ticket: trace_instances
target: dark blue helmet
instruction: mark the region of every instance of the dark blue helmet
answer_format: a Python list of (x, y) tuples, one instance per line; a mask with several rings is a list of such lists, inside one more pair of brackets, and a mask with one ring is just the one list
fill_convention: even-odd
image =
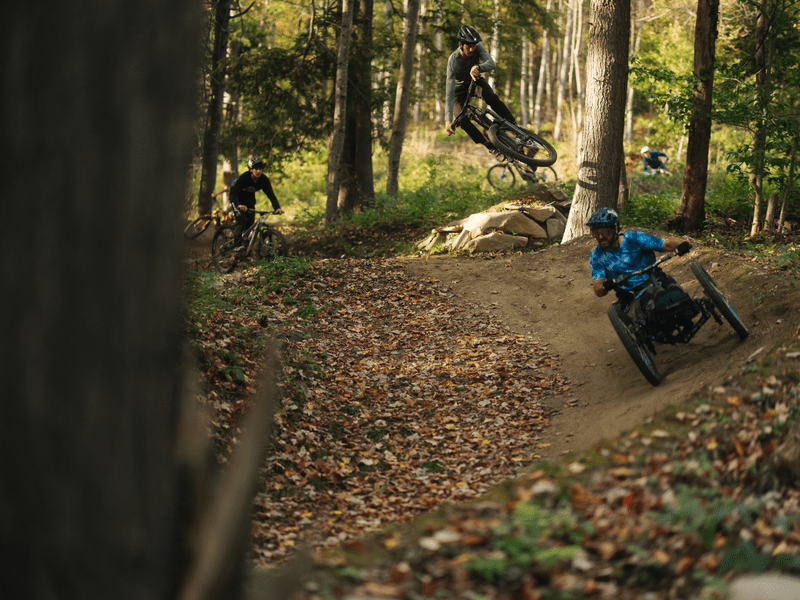
[(471, 44), (476, 44), (482, 41), (482, 39), (477, 30), (473, 26), (469, 25), (463, 25), (460, 29), (457, 35), (457, 42), (473, 45)]
[(603, 228), (617, 228), (621, 225), (617, 213), (615, 210), (608, 208), (601, 208), (594, 212), (588, 221), (587, 224), (590, 229), (591, 230)]

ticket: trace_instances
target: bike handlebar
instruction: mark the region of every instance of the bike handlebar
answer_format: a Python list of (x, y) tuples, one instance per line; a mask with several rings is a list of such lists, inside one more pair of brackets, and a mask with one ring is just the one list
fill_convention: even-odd
[(657, 260), (651, 265), (640, 270), (624, 275), (616, 280), (612, 280), (609, 290), (615, 289), (620, 285), (628, 281), (630, 278), (638, 275), (647, 273), (653, 270), (661, 264), (679, 255), (678, 251), (676, 250), (669, 253)]

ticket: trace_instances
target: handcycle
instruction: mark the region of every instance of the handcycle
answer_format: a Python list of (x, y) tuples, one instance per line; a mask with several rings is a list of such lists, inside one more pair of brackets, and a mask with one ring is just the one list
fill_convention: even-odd
[(552, 167), (538, 168), (530, 168), (526, 166), (521, 167), (511, 162), (501, 162), (490, 167), (487, 173), (487, 179), (491, 186), (499, 190), (504, 191), (512, 189), (515, 185), (516, 179), (515, 171), (517, 171), (522, 180), (537, 183), (545, 183), (557, 181), (558, 177), (555, 171)]
[[(223, 274), (232, 272), (238, 263), (250, 256), (270, 261), (280, 257), (288, 256), (288, 246), (284, 235), (276, 228), (266, 223), (266, 215), (278, 214), (278, 211), (264, 211), (253, 209), (247, 210), (260, 216), (236, 238), (236, 226), (232, 224), (221, 225), (217, 230), (212, 241), (211, 249), (212, 261), (217, 271)], [(237, 215), (241, 212), (235, 209)]]
[[(688, 343), (711, 317), (720, 325), (726, 320), (742, 341), (750, 335), (746, 326), (719, 290), (711, 277), (696, 260), (690, 266), (703, 291), (703, 296), (691, 297), (674, 279), (665, 277), (659, 266), (679, 254), (672, 251), (648, 267), (612, 281), (610, 287), (617, 290), (618, 300), (609, 307), (608, 316), (614, 329), (634, 363), (649, 383), (656, 387), (663, 381), (651, 355), (656, 354), (653, 342), (667, 344)], [(648, 274), (648, 282), (638, 287), (633, 294), (618, 287), (632, 277), (641, 274)]]
[(453, 128), (458, 127), (465, 118), (481, 129), (484, 136), (494, 147), (498, 153), (504, 156), (509, 162), (518, 161), (534, 167), (547, 167), (555, 163), (557, 159), (557, 153), (553, 146), (542, 137), (503, 118), (489, 107), (484, 110), (471, 103), (477, 80), (473, 80), (469, 86), (466, 101), (461, 112), (453, 121)]

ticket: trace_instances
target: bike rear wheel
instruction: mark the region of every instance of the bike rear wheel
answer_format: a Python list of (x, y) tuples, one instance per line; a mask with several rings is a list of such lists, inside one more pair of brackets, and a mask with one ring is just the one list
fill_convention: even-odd
[(277, 258), (288, 256), (288, 245), (285, 237), (279, 230), (268, 227), (261, 230), (260, 235), (260, 241), (258, 255), (260, 259), (271, 261)]
[(711, 277), (699, 263), (695, 261), (691, 265), (692, 272), (700, 283), (706, 295), (711, 301), (715, 307), (728, 322), (742, 341), (749, 336), (749, 332), (746, 326), (727, 301), (723, 294), (718, 289), (715, 283)]
[(234, 227), (229, 225), (223, 225), (217, 229), (213, 239), (211, 251), (212, 255), (212, 261), (217, 271), (223, 274), (232, 272), (238, 261), (236, 253), (236, 244)]
[[(551, 144), (540, 136), (522, 128), (516, 128), (500, 123), (496, 123), (489, 128), (488, 135), (491, 141), (499, 151), (531, 166), (551, 166), (557, 159), (557, 153)], [(519, 134), (517, 130), (524, 131), (523, 135)]]
[(511, 167), (508, 163), (499, 163), (491, 166), (487, 173), (487, 179), (491, 186), (499, 190), (504, 191), (512, 189), (515, 184), (515, 175)]
[(209, 215), (205, 215), (196, 219), (187, 225), (187, 226), (184, 230), (184, 235), (186, 239), (191, 240), (198, 237), (208, 228), (212, 221), (212, 217)]
[(662, 380), (661, 376), (653, 362), (652, 356), (649, 351), (636, 337), (630, 326), (626, 323), (627, 319), (621, 314), (621, 309), (617, 303), (613, 303), (608, 310), (608, 315), (614, 329), (635, 364), (640, 371), (651, 385), (656, 386), (660, 384)]

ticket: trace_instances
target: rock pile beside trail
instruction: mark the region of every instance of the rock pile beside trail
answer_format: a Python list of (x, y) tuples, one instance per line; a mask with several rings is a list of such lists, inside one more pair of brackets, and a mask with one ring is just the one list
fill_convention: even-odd
[(492, 207), (484, 212), (472, 214), (468, 217), (439, 228), (433, 229), (428, 237), (417, 245), (418, 250), (429, 252), (440, 248), (444, 251), (462, 250), (472, 252), (492, 252), (512, 250), (525, 247), (532, 243), (548, 243), (560, 240), (565, 230), (570, 204), (568, 197), (560, 189), (552, 189), (540, 184), (534, 187), (531, 197), (521, 201), (505, 203)]

